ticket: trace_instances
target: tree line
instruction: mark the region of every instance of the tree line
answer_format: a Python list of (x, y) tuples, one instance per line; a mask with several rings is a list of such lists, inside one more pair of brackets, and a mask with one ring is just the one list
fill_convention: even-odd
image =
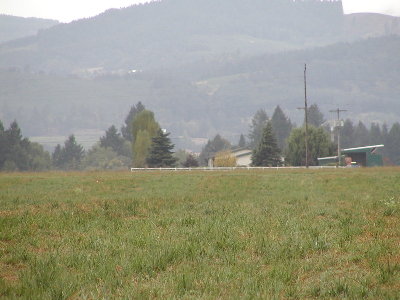
[[(298, 166), (305, 165), (305, 137), (304, 126), (297, 127), (285, 114), (280, 106), (276, 107), (270, 119), (265, 110), (261, 108), (253, 115), (247, 136), (241, 134), (238, 142), (235, 146), (218, 134), (205, 145), (199, 156), (179, 149), (175, 154), (174, 147), (169, 137), (169, 133), (162, 129), (156, 120), (153, 112), (146, 109), (142, 102), (132, 106), (119, 132), (115, 125), (110, 126), (100, 140), (87, 151), (76, 140), (74, 135), (70, 135), (62, 145), (57, 145), (51, 154), (43, 149), (42, 145), (30, 141), (22, 136), (21, 130), (16, 121), (12, 122), (7, 130), (0, 120), (0, 170), (7, 171), (40, 171), (53, 169), (58, 170), (125, 169), (129, 167), (172, 167), (179, 166), (186, 167), (207, 166), (209, 157), (214, 157), (221, 166), (235, 164), (230, 151), (237, 149), (252, 149), (252, 165), (257, 166), (274, 166), (287, 165)], [(384, 160), (387, 165), (400, 165), (400, 123), (396, 123), (389, 129), (387, 125), (380, 125), (372, 122), (369, 129), (360, 121), (355, 125), (350, 119), (346, 119), (341, 130), (341, 147), (345, 148), (379, 144), (384, 144)], [(313, 104), (308, 108), (309, 124), (309, 165), (318, 165), (317, 157), (336, 155), (337, 144), (336, 135), (330, 136), (330, 127), (317, 105)]]
[(31, 142), (22, 136), (21, 130), (15, 120), (6, 130), (0, 120), (0, 171), (29, 171), (58, 170), (125, 169), (131, 166), (138, 167), (162, 167), (175, 166), (178, 160), (173, 154), (174, 145), (170, 141), (168, 133), (155, 121), (154, 113), (148, 110), (140, 102), (131, 108), (120, 131), (113, 125), (109, 127), (99, 141), (87, 151), (76, 140), (75, 135), (70, 135), (65, 141), (63, 145), (58, 144), (52, 154), (44, 150), (40, 144)]
[[(258, 110), (252, 118), (247, 139), (242, 133), (236, 146), (232, 145), (225, 139), (218, 134), (206, 144), (201, 153), (199, 159), (201, 165), (207, 165), (209, 157), (214, 157), (218, 158), (226, 156), (226, 152), (240, 148), (247, 148), (252, 150), (252, 166), (278, 166), (282, 165), (305, 166), (305, 126), (296, 127), (278, 105), (270, 119), (264, 109)], [(369, 129), (360, 120), (356, 126), (350, 119), (346, 119), (341, 129), (341, 148), (347, 148), (381, 144), (385, 145), (383, 152), (385, 165), (400, 165), (400, 123), (394, 123), (390, 129), (386, 124), (380, 125), (372, 122)], [(337, 155), (337, 134), (331, 131), (331, 127), (324, 117), (317, 104), (313, 104), (308, 109), (308, 121), (309, 161), (310, 165), (318, 165), (318, 158)]]

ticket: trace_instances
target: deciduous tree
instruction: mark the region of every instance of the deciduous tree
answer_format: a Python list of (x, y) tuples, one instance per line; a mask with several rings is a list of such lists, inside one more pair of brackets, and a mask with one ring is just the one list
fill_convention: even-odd
[(213, 156), (218, 152), (222, 150), (226, 150), (231, 148), (231, 144), (227, 140), (223, 138), (218, 134), (214, 137), (214, 139), (213, 140), (209, 140), (206, 145), (203, 149), (201, 153), (200, 152), (199, 161), (200, 165), (204, 165), (203, 166), (208, 164), (208, 159), (212, 156)]
[(138, 168), (142, 168), (147, 166), (146, 161), (151, 144), (151, 138), (149, 132), (146, 130), (139, 130), (136, 135), (135, 142), (134, 142), (132, 151), (133, 153), (133, 166)]
[(145, 106), (139, 101), (137, 104), (132, 106), (125, 120), (125, 124), (121, 128), (122, 137), (131, 142), (133, 141), (132, 138), (133, 137), (132, 132), (132, 123), (136, 116), (136, 115), (145, 110)]
[(214, 160), (214, 166), (217, 167), (236, 167), (237, 162), (236, 159), (236, 158), (232, 152), (233, 151), (228, 150), (224, 150), (216, 153)]
[[(309, 125), (308, 132), (309, 165), (318, 165), (318, 158), (333, 155), (334, 146), (331, 142), (328, 135), (324, 129), (320, 127), (318, 128)], [(286, 160), (290, 165), (297, 166), (305, 166), (305, 127), (293, 129), (289, 137), (288, 142), (288, 148), (286, 152)]]
[(152, 142), (152, 138), (156, 136), (160, 128), (159, 124), (155, 120), (153, 111), (144, 110), (136, 115), (136, 116), (132, 123), (132, 138), (133, 142), (132, 146), (133, 164), (136, 167), (143, 167), (146, 165), (146, 161), (150, 147)]

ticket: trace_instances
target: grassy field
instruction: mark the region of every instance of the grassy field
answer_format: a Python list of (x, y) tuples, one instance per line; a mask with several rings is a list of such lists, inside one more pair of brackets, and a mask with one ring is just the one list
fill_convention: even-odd
[(380, 169), (278, 170), (261, 171), (141, 173), (118, 172), (70, 173), (18, 173), (0, 174), (0, 298), (60, 299), (161, 298), (235, 299), (240, 298), (289, 299), (319, 298), (334, 299), (399, 299), (400, 283), (400, 168), (381, 168)]

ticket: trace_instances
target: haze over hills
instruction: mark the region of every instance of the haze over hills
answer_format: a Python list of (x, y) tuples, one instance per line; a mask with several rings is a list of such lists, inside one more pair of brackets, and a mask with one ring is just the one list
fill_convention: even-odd
[(60, 22), (53, 20), (42, 19), (36, 18), (25, 18), (6, 15), (0, 15), (0, 43), (29, 36), (32, 36), (37, 34), (39, 30), (43, 30), (51, 27), (58, 24)]
[(36, 37), (9, 43), (0, 48), (0, 67), (23, 67), (28, 65), (35, 70), (69, 72), (85, 69), (103, 68), (107, 70), (152, 69), (182, 65), (193, 61), (213, 58), (215, 56), (236, 53), (247, 55), (276, 52), (330, 44), (339, 41), (349, 41), (370, 35), (400, 33), (400, 24), (397, 18), (385, 16), (379, 20), (372, 15), (366, 15), (362, 18), (343, 15), (341, 2), (274, 0), (270, 1), (256, 0), (247, 1), (235, 0), (205, 1), (187, 0), (166, 0), (122, 9), (112, 9), (96, 17), (59, 25), (39, 33)]
[(211, 137), (218, 132), (235, 141), (240, 133), (247, 133), (250, 117), (261, 107), (271, 113), (278, 103), (296, 123), (302, 123), (302, 115), (295, 109), (302, 104), (304, 63), (308, 63), (310, 102), (318, 104), (324, 112), (339, 106), (352, 111), (346, 116), (368, 122), (376, 121), (391, 123), (400, 120), (399, 92), (400, 72), (400, 18), (371, 14), (343, 15), (341, 2), (275, 0), (227, 1), (165, 0), (118, 10), (110, 10), (96, 17), (56, 26), (40, 32), (37, 36), (6, 43), (0, 47), (0, 119), (6, 122), (16, 118), (29, 135), (68, 134), (80, 129), (105, 129), (112, 124), (120, 126), (131, 105), (140, 101), (155, 112), (159, 122), (176, 136), (193, 137)]

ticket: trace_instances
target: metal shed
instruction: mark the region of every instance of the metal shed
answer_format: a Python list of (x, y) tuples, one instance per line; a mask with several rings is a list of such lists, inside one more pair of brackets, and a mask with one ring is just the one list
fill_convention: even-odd
[[(383, 145), (375, 145), (371, 146), (358, 147), (354, 148), (342, 149), (341, 154), (342, 152), (342, 161), (345, 161), (347, 166), (354, 165), (365, 167), (383, 166), (383, 159), (381, 154), (379, 154), (379, 150), (385, 146)], [(330, 157), (318, 158), (319, 165), (323, 166), (331, 164), (337, 162), (337, 156)]]

